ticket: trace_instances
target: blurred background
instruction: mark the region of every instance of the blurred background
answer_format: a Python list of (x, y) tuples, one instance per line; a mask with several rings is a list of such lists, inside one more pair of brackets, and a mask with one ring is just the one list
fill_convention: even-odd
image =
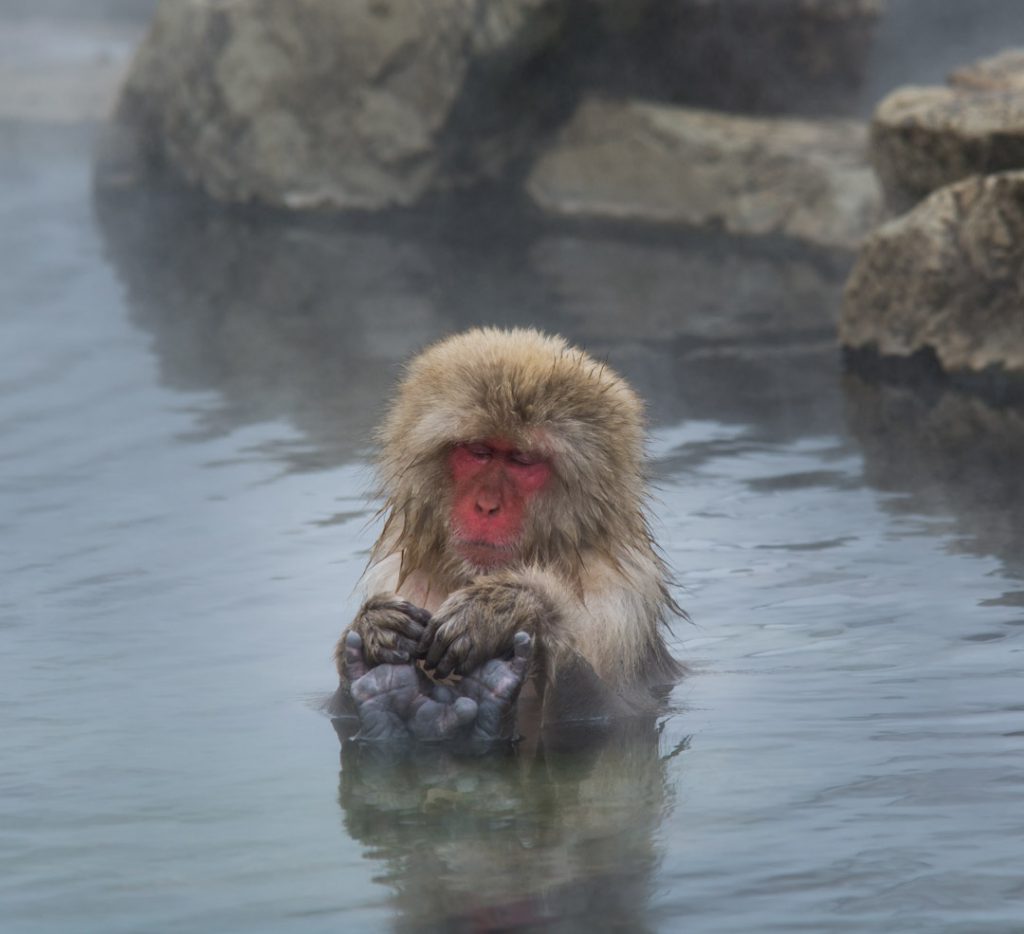
[[(350, 0), (0, 0), (0, 684), (0, 927), (9, 931), (514, 930), (1019, 932), (1024, 916), (1024, 720), (1020, 696), (1024, 639), (1023, 237), (1024, 9), (1017, 0)], [(318, 702), (334, 688), (331, 648), (356, 607), (353, 592), (375, 534), (369, 438), (403, 360), (432, 340), (472, 324), (527, 325), (561, 333), (619, 369), (648, 400), (655, 531), (694, 622), (675, 625), (672, 650), (692, 667), (656, 724), (553, 744), (541, 754), (464, 761), (427, 751), (387, 757), (339, 743)]]

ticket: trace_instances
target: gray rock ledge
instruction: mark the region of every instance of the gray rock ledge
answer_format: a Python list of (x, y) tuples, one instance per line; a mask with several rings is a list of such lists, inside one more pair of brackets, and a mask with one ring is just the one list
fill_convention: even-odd
[(635, 101), (619, 102), (590, 97), (580, 107), (552, 147), (538, 159), (527, 181), (527, 192), (539, 207), (553, 215), (716, 227), (742, 235), (780, 235), (826, 248), (854, 249), (880, 216), (880, 194), (866, 158), (866, 128), (856, 121), (755, 118)]
[(972, 175), (1024, 168), (1024, 50), (1011, 50), (953, 72), (947, 86), (908, 86), (890, 93), (877, 107), (871, 125), (871, 159), (877, 171), (890, 208), (900, 212), (934, 190)]
[(974, 177), (936, 191), (909, 213), (882, 226), (865, 242), (847, 283), (840, 319), (840, 339), (847, 348), (876, 351), (883, 356), (906, 357), (923, 350), (931, 351), (946, 372), (980, 372), (993, 367), (1015, 376), (1024, 374), (1024, 170)]

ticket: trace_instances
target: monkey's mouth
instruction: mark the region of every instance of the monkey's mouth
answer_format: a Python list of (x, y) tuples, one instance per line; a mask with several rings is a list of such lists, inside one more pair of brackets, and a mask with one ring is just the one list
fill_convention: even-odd
[(517, 554), (513, 545), (505, 545), (479, 540), (463, 540), (455, 542), (455, 549), (462, 558), (470, 564), (482, 568), (491, 568), (503, 566), (512, 562)]

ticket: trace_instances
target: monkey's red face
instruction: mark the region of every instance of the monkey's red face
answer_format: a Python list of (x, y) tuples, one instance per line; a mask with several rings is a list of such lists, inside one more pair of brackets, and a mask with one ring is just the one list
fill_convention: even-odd
[(539, 491), (546, 485), (552, 473), (550, 463), (537, 453), (520, 450), (502, 439), (488, 439), (460, 444), (451, 451), (448, 461), (453, 483), (454, 495), (452, 511), (453, 543), (458, 554), (472, 565), (483, 568), (499, 567), (515, 559), (522, 537), (528, 510)]

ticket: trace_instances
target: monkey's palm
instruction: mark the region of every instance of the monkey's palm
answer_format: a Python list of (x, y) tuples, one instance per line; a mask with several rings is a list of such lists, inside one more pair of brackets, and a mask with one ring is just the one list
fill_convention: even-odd
[(350, 692), (360, 720), (360, 738), (371, 741), (394, 741), (411, 736), (423, 740), (443, 740), (455, 735), (476, 717), (477, 703), (470, 699), (437, 700), (431, 696), (429, 681), (411, 664), (384, 664), (369, 669), (364, 656), (362, 638), (351, 630), (346, 637), (344, 662), (350, 685)]
[(536, 591), (519, 584), (499, 579), (484, 579), (453, 593), (432, 617), (419, 641), (418, 652), (424, 659), (425, 666), (441, 679), (453, 673), (465, 676), (475, 672), (489, 660), (509, 655), (513, 647), (513, 637), (517, 632), (536, 633), (548, 611)]
[(533, 644), (526, 633), (516, 634), (513, 658), (493, 659), (454, 686), (435, 685), (411, 664), (386, 664), (368, 669), (363, 654), (362, 639), (351, 631), (345, 639), (345, 665), (352, 697), (360, 722), (360, 738), (373, 742), (402, 741), (410, 736), (422, 741), (442, 741), (464, 734), (466, 728), (472, 723), (471, 740), (486, 741), (510, 738), (514, 729), (516, 700), (528, 670)]
[(462, 679), (457, 688), (463, 697), (473, 700), (477, 705), (477, 715), (473, 730), (473, 739), (490, 740), (510, 737), (514, 731), (516, 701), (527, 673), (533, 642), (527, 633), (519, 631), (514, 635), (514, 654), (512, 660), (493, 659)]

